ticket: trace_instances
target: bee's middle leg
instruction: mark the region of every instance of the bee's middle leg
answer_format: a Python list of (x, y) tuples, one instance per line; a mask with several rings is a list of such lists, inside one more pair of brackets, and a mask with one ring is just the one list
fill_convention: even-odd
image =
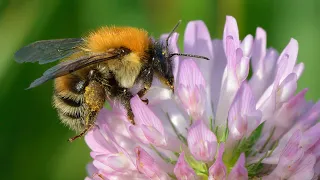
[(118, 87), (118, 94), (116, 96), (117, 98), (126, 109), (127, 111), (127, 116), (130, 122), (130, 123), (134, 125), (135, 123), (134, 119), (134, 115), (131, 107), (130, 101), (133, 97), (133, 96), (129, 89), (128, 88), (124, 88)]

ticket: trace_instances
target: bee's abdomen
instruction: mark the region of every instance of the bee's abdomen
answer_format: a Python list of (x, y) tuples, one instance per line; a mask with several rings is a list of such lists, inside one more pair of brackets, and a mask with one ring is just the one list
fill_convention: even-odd
[(61, 121), (72, 129), (76, 131), (82, 131), (85, 126), (85, 116), (87, 113), (87, 108), (84, 101), (84, 90), (85, 86), (83, 84), (83, 88), (78, 86), (82, 86), (83, 82), (80, 78), (75, 77), (75, 76), (70, 74), (70, 75), (60, 77), (55, 79), (55, 89), (53, 97), (53, 106), (56, 108)]

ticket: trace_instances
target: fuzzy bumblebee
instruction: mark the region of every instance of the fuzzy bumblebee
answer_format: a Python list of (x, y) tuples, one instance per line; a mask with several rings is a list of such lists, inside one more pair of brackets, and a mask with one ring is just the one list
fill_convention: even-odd
[[(163, 83), (174, 90), (174, 82), (172, 57), (176, 55), (207, 59), (206, 57), (194, 55), (175, 53), (170, 52), (168, 41), (180, 22), (180, 21), (171, 32), (165, 42), (151, 38), (145, 30), (132, 27), (103, 27), (91, 33), (85, 38), (77, 38), (37, 41), (20, 49), (15, 55), (15, 59), (18, 63), (29, 62), (36, 62), (43, 64), (60, 60), (60, 63), (44, 72), (43, 76), (35, 80), (28, 88), (33, 88), (49, 80), (54, 79), (54, 87), (53, 104), (57, 111), (62, 122), (80, 134), (68, 140), (71, 141), (85, 134), (94, 125), (97, 114), (102, 109), (107, 98), (116, 100), (123, 104), (127, 111), (128, 118), (133, 125), (134, 123), (134, 118), (130, 104), (130, 100), (134, 95), (128, 90), (138, 83), (142, 84), (142, 88), (138, 93), (139, 97), (143, 97), (151, 86), (154, 75)], [(148, 103), (147, 99), (143, 100)]]

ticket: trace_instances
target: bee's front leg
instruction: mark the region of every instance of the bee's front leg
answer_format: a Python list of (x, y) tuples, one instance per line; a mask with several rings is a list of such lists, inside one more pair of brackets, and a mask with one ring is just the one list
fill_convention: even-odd
[[(144, 75), (140, 77), (143, 83), (144, 88), (142, 89), (138, 92), (138, 96), (141, 98), (147, 93), (150, 88), (152, 84), (153, 76), (153, 72), (150, 68)], [(148, 99), (140, 99), (146, 104), (150, 103)]]

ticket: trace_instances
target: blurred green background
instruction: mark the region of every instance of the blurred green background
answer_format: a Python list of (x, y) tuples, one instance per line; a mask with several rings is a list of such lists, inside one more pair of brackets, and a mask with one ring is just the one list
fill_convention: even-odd
[(90, 161), (89, 150), (82, 139), (70, 144), (66, 140), (75, 134), (60, 124), (55, 111), (51, 108), (52, 82), (47, 83), (37, 88), (27, 91), (23, 90), (35, 79), (39, 77), (50, 65), (26, 64), (16, 64), (12, 58), (15, 51), (22, 46), (37, 40), (73, 37), (80, 37), (95, 28), (106, 25), (128, 25), (144, 28), (157, 38), (162, 33), (169, 32), (178, 20), (182, 18), (183, 22), (178, 31), (181, 35), (178, 43), (182, 46), (184, 29), (188, 21), (201, 19), (205, 21), (213, 38), (221, 38), (226, 14), (236, 17), (240, 30), (241, 39), (247, 34), (254, 34), (257, 26), (263, 27), (268, 33), (268, 46), (272, 46), (281, 51), (293, 36), (299, 41), (299, 61), (303, 61), (306, 67), (305, 71), (299, 82), (299, 89), (310, 87), (307, 98), (317, 100), (320, 96), (320, 85), (318, 77), (320, 62), (320, 10), (320, 1), (314, 0), (246, 0), (242, 1), (230, 0), (164, 0), (160, 1), (144, 0), (120, 0), (116, 1), (106, 0), (28, 0), (0, 0), (0, 130), (0, 175), (1, 179), (27, 179), (72, 180), (83, 179), (86, 175), (85, 166)]

